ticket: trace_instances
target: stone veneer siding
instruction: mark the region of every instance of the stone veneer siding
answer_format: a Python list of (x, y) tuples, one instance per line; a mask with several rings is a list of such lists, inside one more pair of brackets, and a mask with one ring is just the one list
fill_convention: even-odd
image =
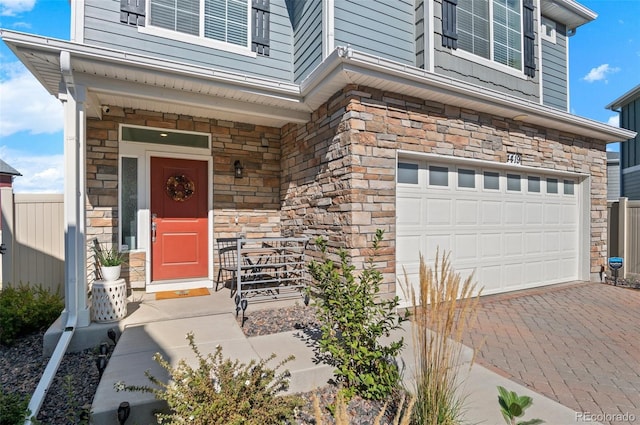
[(384, 249), (376, 262), (385, 275), (386, 286), (382, 292), (395, 295), (395, 193), (396, 151), (401, 150), (506, 163), (507, 153), (521, 153), (523, 165), (558, 170), (590, 174), (591, 206), (591, 274), (597, 273), (606, 258), (606, 162), (605, 143), (596, 140), (535, 126), (479, 112), (358, 86), (347, 86), (313, 114), (311, 122), (305, 125), (289, 125), (283, 128), (282, 153), (283, 174), (281, 191), (283, 196), (282, 226), (296, 233), (311, 236), (322, 235), (328, 238), (332, 247), (344, 247), (358, 266), (366, 259), (375, 230), (380, 228), (386, 231)]
[[(280, 236), (280, 129), (241, 123), (111, 107), (109, 114), (105, 114), (101, 120), (87, 119), (87, 237), (89, 247), (96, 241), (107, 246), (117, 243), (118, 233), (118, 124), (124, 124), (209, 133), (212, 137), (213, 176), (209, 178), (213, 188), (214, 238), (237, 236), (242, 233), (248, 237)], [(145, 277), (145, 252), (133, 252), (127, 255), (127, 263), (123, 269), (123, 275), (134, 289), (144, 287)], [(89, 282), (96, 278), (95, 260), (88, 249)], [(234, 178), (234, 160), (240, 160), (244, 168), (244, 177), (240, 179)]]

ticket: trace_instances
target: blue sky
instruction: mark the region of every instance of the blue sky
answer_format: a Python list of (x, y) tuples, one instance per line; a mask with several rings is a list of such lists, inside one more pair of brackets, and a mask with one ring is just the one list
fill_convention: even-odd
[[(578, 28), (576, 35), (570, 38), (570, 108), (572, 113), (599, 121), (617, 125), (617, 114), (604, 108), (608, 104), (640, 83), (640, 0), (583, 0), (579, 2), (597, 13), (598, 17), (595, 21)], [(45, 91), (4, 44), (0, 42), (0, 157), (24, 175), (15, 179), (14, 186), (16, 192), (63, 192), (63, 158), (62, 109), (60, 103)], [(69, 40), (70, 5), (68, 0), (0, 0), (0, 28)], [(610, 149), (617, 150), (617, 146), (611, 145)]]

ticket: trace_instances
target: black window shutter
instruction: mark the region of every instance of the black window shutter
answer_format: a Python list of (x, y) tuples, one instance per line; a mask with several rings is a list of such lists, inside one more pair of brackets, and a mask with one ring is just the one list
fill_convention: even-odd
[(442, 0), (442, 45), (448, 48), (457, 49), (457, 29), (456, 18), (457, 14), (456, 10), (457, 4), (457, 0)]
[(534, 43), (535, 39), (534, 22), (534, 5), (533, 0), (524, 0), (523, 5), (523, 27), (524, 63), (524, 71), (527, 76), (531, 77), (535, 77), (535, 54)]
[(252, 24), (253, 28), (252, 35), (252, 51), (265, 56), (269, 56), (269, 50), (270, 42), (269, 38), (270, 28), (270, 9), (269, 0), (252, 0)]
[(132, 25), (139, 26), (145, 26), (145, 0), (120, 0), (120, 22)]

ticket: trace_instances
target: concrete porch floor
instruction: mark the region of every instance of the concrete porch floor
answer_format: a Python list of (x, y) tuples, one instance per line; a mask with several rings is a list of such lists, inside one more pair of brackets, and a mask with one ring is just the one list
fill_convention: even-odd
[[(152, 358), (158, 351), (174, 366), (181, 358), (192, 362), (194, 358), (185, 338), (187, 332), (193, 332), (198, 346), (203, 353), (212, 352), (218, 344), (222, 346), (224, 357), (245, 362), (266, 358), (275, 353), (278, 360), (293, 354), (296, 360), (285, 364), (292, 374), (290, 392), (305, 392), (326, 384), (332, 376), (332, 367), (314, 362), (313, 344), (299, 331), (246, 338), (235, 318), (235, 304), (227, 288), (207, 296), (156, 301), (153, 294), (134, 294), (130, 299), (127, 317), (117, 323), (93, 324), (88, 328), (78, 329), (75, 337), (84, 342), (95, 341), (95, 345), (108, 340), (106, 333), (109, 328), (116, 328), (122, 333), (98, 387), (92, 405), (92, 424), (104, 425), (117, 423), (116, 412), (120, 402), (127, 401), (131, 404), (131, 415), (127, 423), (140, 425), (157, 423), (152, 412), (163, 405), (149, 394), (114, 391), (114, 383), (122, 381), (129, 385), (145, 385), (149, 383), (144, 374), (146, 369), (159, 378), (168, 377)], [(549, 424), (579, 424), (589, 423), (568, 408), (477, 364), (470, 367), (471, 350), (466, 349), (460, 373), (466, 375), (461, 390), (468, 394), (465, 420), (470, 423), (497, 424), (504, 423), (497, 404), (497, 386), (501, 385), (518, 393), (532, 396), (534, 401), (525, 418), (542, 418)], [(413, 351), (410, 325), (406, 324), (394, 337), (404, 336), (407, 346), (402, 355), (406, 368), (403, 381), (408, 388), (413, 388)], [(287, 306), (302, 302), (302, 298), (249, 304), (248, 315), (252, 310)]]

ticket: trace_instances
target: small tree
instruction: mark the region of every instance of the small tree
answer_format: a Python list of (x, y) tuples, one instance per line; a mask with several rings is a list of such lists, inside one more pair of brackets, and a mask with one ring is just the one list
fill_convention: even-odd
[(328, 354), (331, 364), (336, 366), (334, 373), (337, 382), (344, 386), (344, 392), (347, 399), (356, 394), (368, 399), (381, 399), (386, 397), (398, 386), (400, 375), (395, 359), (404, 346), (403, 338), (385, 345), (381, 343), (380, 338), (390, 336), (391, 331), (398, 329), (404, 318), (397, 315), (396, 311), (399, 301), (397, 296), (389, 300), (382, 299), (378, 296), (383, 278), (382, 273), (374, 268), (374, 257), (378, 250), (383, 239), (383, 230), (377, 230), (373, 243), (373, 252), (359, 276), (354, 276), (355, 267), (350, 264), (345, 249), (339, 249), (340, 264), (336, 264), (327, 257), (327, 243), (322, 237), (315, 240), (323, 255), (323, 262), (312, 261), (308, 269), (315, 282), (314, 298), (317, 308), (317, 317), (321, 324), (321, 337), (319, 342), (321, 350)]

